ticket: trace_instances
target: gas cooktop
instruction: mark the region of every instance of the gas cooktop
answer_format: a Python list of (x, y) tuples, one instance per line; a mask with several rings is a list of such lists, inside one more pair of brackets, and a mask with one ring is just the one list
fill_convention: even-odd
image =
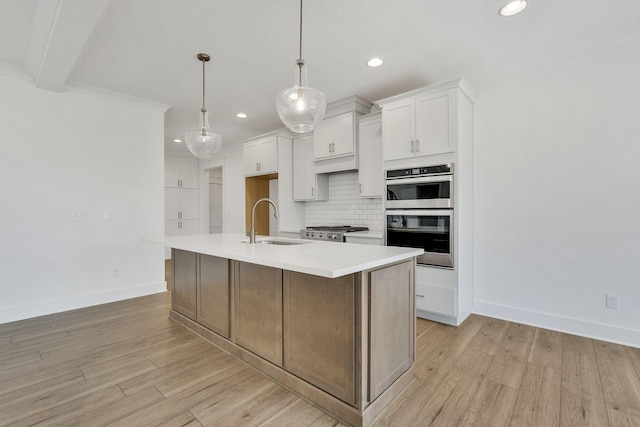
[(301, 238), (312, 240), (321, 240), (343, 242), (344, 240), (344, 234), (348, 232), (363, 231), (368, 231), (368, 227), (361, 226), (339, 225), (332, 226), (310, 226), (305, 229), (301, 230)]

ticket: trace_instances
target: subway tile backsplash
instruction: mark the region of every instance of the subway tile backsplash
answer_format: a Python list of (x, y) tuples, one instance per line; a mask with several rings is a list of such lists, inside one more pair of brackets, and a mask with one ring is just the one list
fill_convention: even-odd
[(339, 225), (366, 226), (373, 231), (383, 231), (382, 198), (359, 198), (358, 171), (347, 171), (349, 172), (334, 173), (329, 176), (329, 201), (305, 202), (305, 218), (306, 226)]

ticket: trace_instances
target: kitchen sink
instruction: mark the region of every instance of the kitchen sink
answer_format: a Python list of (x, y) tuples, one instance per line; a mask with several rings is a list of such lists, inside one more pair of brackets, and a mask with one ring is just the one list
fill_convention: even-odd
[[(303, 244), (308, 242), (296, 242), (292, 241), (276, 240), (258, 240), (254, 243), (259, 244), (282, 245), (298, 245)], [(242, 243), (249, 243), (249, 241), (242, 241)]]

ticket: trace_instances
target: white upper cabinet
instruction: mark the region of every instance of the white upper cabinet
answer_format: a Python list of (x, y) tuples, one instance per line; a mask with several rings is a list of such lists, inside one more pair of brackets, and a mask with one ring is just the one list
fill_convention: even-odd
[(319, 160), (345, 156), (355, 154), (355, 116), (354, 112), (348, 112), (324, 120), (315, 127), (313, 135), (314, 150), (313, 152), (315, 160)]
[(382, 158), (382, 129), (380, 113), (358, 117), (358, 146), (359, 166), (358, 170), (359, 188), (359, 193), (360, 197), (367, 198), (381, 197), (383, 193), (384, 181)]
[(277, 136), (269, 136), (243, 144), (243, 156), (244, 172), (245, 176), (261, 175), (274, 173), (278, 173), (278, 165)]
[(165, 187), (182, 188), (190, 188), (194, 189), (198, 187), (198, 160), (194, 158), (171, 156), (165, 156)]
[(384, 161), (404, 159), (419, 156), (454, 152), (456, 139), (455, 130), (455, 113), (456, 91), (454, 87), (414, 97), (409, 97), (382, 104), (383, 152)]
[(316, 175), (314, 169), (314, 142), (313, 137), (309, 135), (295, 139), (293, 143), (293, 200), (298, 201), (323, 200), (328, 200), (328, 175)]

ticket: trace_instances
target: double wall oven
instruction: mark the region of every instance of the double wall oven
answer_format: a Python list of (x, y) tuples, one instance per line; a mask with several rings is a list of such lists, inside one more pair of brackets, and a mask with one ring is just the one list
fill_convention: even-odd
[(426, 252), (417, 259), (417, 264), (453, 268), (453, 226), (454, 222), (453, 183), (453, 163), (397, 170), (387, 170), (386, 175), (386, 190), (387, 198), (385, 204), (386, 230), (385, 237), (386, 245), (421, 248)]

